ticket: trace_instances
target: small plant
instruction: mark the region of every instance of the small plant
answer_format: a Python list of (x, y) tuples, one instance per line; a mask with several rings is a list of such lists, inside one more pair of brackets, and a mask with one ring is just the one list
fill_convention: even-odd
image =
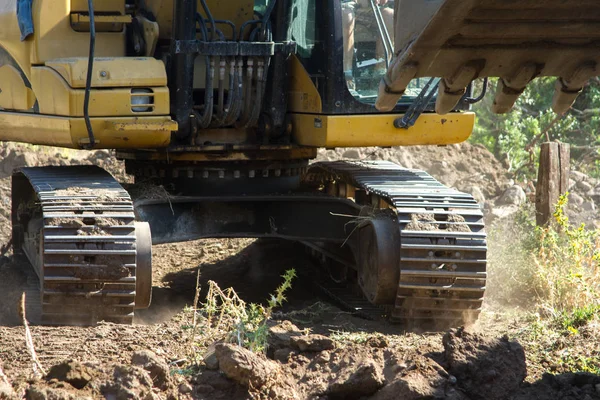
[(264, 352), (267, 346), (268, 328), (267, 322), (271, 319), (274, 308), (281, 306), (286, 299), (285, 294), (291, 287), (292, 280), (296, 277), (295, 269), (291, 269), (282, 274), (283, 282), (268, 299), (266, 306), (252, 303), (248, 304), (239, 297), (233, 288), (223, 290), (213, 281), (208, 282), (208, 291), (205, 302), (197, 309), (192, 309), (193, 314), (192, 333), (191, 341), (194, 347), (203, 347), (218, 341), (223, 341), (237, 344), (255, 352)]

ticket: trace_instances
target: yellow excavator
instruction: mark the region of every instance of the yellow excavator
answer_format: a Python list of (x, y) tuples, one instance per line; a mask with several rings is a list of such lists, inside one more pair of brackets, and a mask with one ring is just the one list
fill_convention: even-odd
[(331, 276), (332, 295), (353, 285), (361, 289), (365, 300), (401, 323), (438, 322), (457, 324), (476, 318), (481, 308), (486, 279), (486, 238), (481, 209), (471, 195), (446, 187), (424, 172), (381, 161), (345, 161), (310, 163), (319, 148), (455, 144), (468, 139), (476, 118), (469, 108), (486, 94), (473, 93), (473, 80), (499, 76), (494, 112), (507, 112), (531, 80), (540, 76), (558, 76), (553, 107), (559, 114), (567, 110), (590, 77), (596, 76), (600, 52), (600, 4), (594, 0), (201, 0), (0, 0), (0, 140), (79, 149), (114, 149), (135, 182), (125, 188), (104, 170), (92, 166), (23, 168), (13, 173), (12, 225), (14, 254), (26, 256), (32, 266), (28, 296), (29, 316), (42, 324), (91, 324), (103, 320), (131, 324), (136, 309), (149, 307), (152, 283), (151, 244), (219, 237), (279, 238), (301, 242), (323, 261), (318, 275)]

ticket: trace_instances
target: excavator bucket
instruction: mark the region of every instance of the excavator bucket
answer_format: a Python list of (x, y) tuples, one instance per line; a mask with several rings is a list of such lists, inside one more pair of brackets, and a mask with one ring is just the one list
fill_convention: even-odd
[(552, 107), (555, 112), (561, 114), (568, 110), (589, 79), (599, 75), (600, 49), (600, 1), (596, 0), (395, 0), (395, 57), (381, 83), (376, 108), (382, 111), (389, 111), (394, 107), (412, 79), (420, 77), (441, 77), (436, 103), (436, 112), (444, 114), (455, 108), (472, 79), (488, 77), (500, 77), (492, 110), (497, 113), (507, 113), (531, 80), (541, 76), (557, 76), (557, 81)]

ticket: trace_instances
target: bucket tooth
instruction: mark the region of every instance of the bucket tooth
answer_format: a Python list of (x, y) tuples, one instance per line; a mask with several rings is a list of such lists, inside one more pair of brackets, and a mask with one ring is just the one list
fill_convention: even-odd
[(508, 112), (511, 110), (519, 96), (523, 93), (528, 83), (536, 77), (541, 69), (536, 63), (527, 63), (522, 65), (516, 73), (509, 78), (503, 78), (499, 79), (496, 94), (493, 105), (493, 112), (497, 114), (503, 114)]
[(451, 78), (443, 78), (440, 83), (439, 87), (439, 91), (436, 102), (436, 112), (439, 114), (446, 114), (454, 109), (466, 92), (466, 89), (470, 82), (474, 80), (478, 75), (479, 69), (474, 63), (467, 63), (458, 69)]
[(378, 98), (375, 107), (380, 111), (391, 111), (402, 96), (411, 80), (417, 75), (418, 65), (415, 63), (407, 64), (403, 65), (399, 63), (392, 66), (386, 75), (381, 79)]
[(575, 68), (568, 77), (561, 77), (557, 79), (553, 98), (552, 107), (553, 111), (558, 114), (564, 114), (571, 107), (582, 90), (586, 82), (591, 78), (598, 75), (597, 67), (597, 63), (593, 61), (583, 63)]

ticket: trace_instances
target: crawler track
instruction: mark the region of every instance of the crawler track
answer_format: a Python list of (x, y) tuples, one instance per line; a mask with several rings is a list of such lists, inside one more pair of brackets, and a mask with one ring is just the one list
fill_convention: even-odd
[(409, 324), (431, 321), (445, 326), (473, 321), (479, 315), (485, 290), (487, 245), (481, 209), (471, 195), (446, 187), (424, 171), (407, 169), (387, 161), (338, 161), (313, 164), (309, 172), (311, 180), (320, 180), (326, 184), (326, 190), (331, 194), (354, 199), (357, 203), (379, 209), (391, 209), (395, 212), (400, 232), (400, 275), (395, 302), (391, 318)]
[[(136, 225), (132, 202), (128, 194), (111, 175), (98, 167), (60, 167), (24, 168), (13, 176), (13, 222), (15, 242), (15, 250), (23, 252), (34, 267), (36, 277), (30, 277), (29, 282), (39, 282), (41, 305), (30, 304), (30, 318), (39, 323), (55, 325), (88, 325), (102, 320), (123, 323), (132, 323), (136, 299)], [(35, 295), (29, 301), (36, 302)]]

